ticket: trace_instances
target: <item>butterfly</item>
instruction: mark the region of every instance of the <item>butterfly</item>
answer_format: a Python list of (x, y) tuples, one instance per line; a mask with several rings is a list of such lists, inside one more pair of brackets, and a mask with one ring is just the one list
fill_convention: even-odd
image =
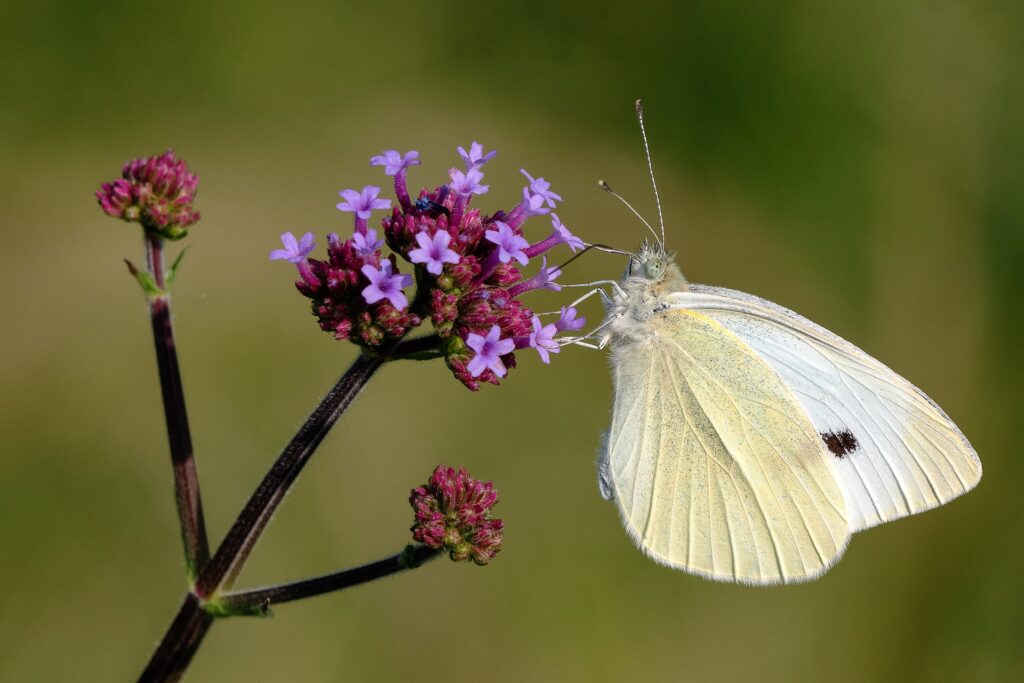
[[(661, 238), (630, 254), (626, 272), (604, 295), (607, 318), (590, 335), (598, 348), (609, 347), (614, 396), (611, 423), (603, 437), (597, 461), (599, 489), (604, 498), (616, 502), (626, 531), (645, 554), (662, 564), (717, 581), (762, 585), (802, 582), (819, 577), (839, 560), (854, 532), (942, 505), (976, 486), (983, 470), (972, 445), (939, 406), (914, 385), (849, 342), (784, 307), (746, 293), (687, 282), (664, 245), (664, 220)], [(661, 214), (639, 100), (637, 110), (660, 218)]]

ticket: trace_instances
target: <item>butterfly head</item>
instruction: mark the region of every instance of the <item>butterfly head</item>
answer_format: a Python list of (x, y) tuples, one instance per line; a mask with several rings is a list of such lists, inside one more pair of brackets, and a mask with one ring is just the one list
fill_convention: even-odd
[(631, 255), (625, 278), (629, 280), (641, 280), (654, 285), (683, 279), (681, 273), (675, 263), (675, 254), (666, 250), (661, 244), (648, 242), (644, 242), (636, 252)]

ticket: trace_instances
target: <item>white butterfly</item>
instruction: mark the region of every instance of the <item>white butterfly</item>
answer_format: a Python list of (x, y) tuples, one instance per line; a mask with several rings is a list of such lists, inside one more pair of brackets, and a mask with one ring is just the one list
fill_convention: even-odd
[[(610, 348), (614, 395), (612, 420), (598, 456), (598, 479), (602, 496), (617, 503), (626, 530), (647, 556), (662, 564), (715, 580), (765, 585), (806, 581), (820, 576), (840, 558), (853, 532), (941, 505), (975, 487), (983, 469), (970, 443), (942, 410), (920, 390), (857, 347), (790, 310), (743, 292), (688, 283), (660, 241), (631, 254), (628, 268), (606, 299), (607, 317), (591, 336)], [(643, 130), (640, 102), (636, 109)]]

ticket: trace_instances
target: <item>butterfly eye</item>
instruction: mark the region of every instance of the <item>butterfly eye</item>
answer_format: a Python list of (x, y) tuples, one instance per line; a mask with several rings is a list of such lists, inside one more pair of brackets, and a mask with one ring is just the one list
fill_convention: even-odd
[(651, 259), (644, 264), (644, 271), (647, 277), (651, 279), (657, 279), (664, 272), (665, 264), (661, 259)]

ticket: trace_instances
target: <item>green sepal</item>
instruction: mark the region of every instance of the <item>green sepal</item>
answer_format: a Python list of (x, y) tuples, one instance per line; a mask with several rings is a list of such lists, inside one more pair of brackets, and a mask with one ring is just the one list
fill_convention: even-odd
[(188, 230), (177, 225), (173, 225), (166, 228), (158, 229), (157, 232), (163, 237), (171, 241), (177, 241), (187, 236)]

